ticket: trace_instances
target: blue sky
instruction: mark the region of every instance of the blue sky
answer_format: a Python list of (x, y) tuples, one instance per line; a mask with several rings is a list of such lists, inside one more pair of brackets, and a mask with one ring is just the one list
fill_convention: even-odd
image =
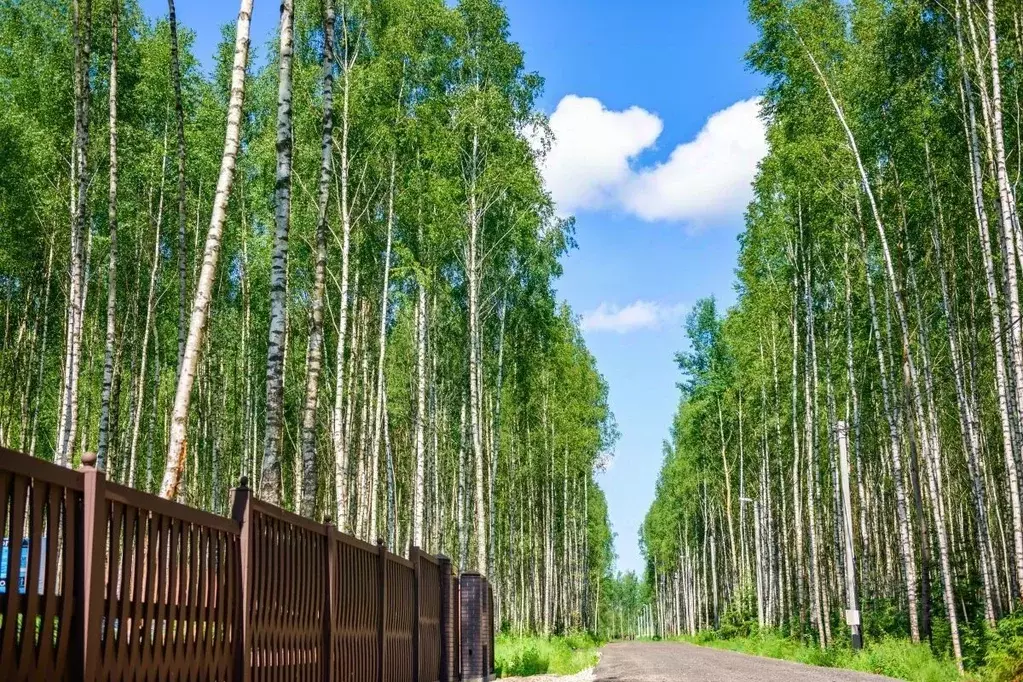
[[(578, 249), (568, 257), (559, 290), (576, 312), (592, 322), (584, 336), (610, 386), (610, 399), (622, 434), (613, 465), (599, 480), (607, 494), (621, 570), (643, 570), (637, 533), (651, 500), (662, 457), (662, 441), (666, 437), (677, 402), (675, 352), (684, 346), (683, 310), (701, 297), (713, 294), (727, 306), (734, 301), (733, 281), (744, 200), (739, 198), (709, 217), (644, 219), (608, 200), (601, 206), (576, 210)], [(747, 19), (745, 0), (535, 0), (507, 0), (513, 36), (524, 48), (528, 67), (541, 73), (547, 81), (542, 107), (551, 114), (566, 95), (594, 98), (614, 112), (638, 106), (664, 122), (656, 142), (629, 161), (632, 168), (648, 168), (669, 159), (677, 146), (695, 140), (712, 115), (757, 95), (764, 81), (747, 70), (742, 56), (756, 36)], [(627, 317), (612, 314), (639, 301), (652, 304)], [(593, 317), (603, 304), (608, 315)]]
[[(506, 0), (513, 38), (524, 48), (528, 68), (546, 77), (546, 89), (541, 104), (558, 136), (544, 171), (562, 213), (576, 215), (578, 249), (569, 255), (558, 291), (582, 318), (587, 342), (609, 384), (611, 402), (621, 433), (613, 464), (599, 480), (607, 494), (621, 570), (643, 570), (637, 530), (652, 499), (665, 437), (677, 402), (675, 354), (684, 344), (682, 325), (686, 309), (701, 296), (714, 295), (724, 304), (731, 305), (738, 235), (752, 171), (763, 150), (763, 133), (753, 99), (764, 83), (746, 69), (742, 55), (755, 37), (742, 0)], [(235, 19), (238, 4), (227, 0), (177, 0), (178, 21), (197, 32), (196, 53), (208, 64), (220, 35), (218, 27)], [(255, 0), (253, 46), (262, 46), (275, 29), (280, 3)], [(166, 14), (165, 0), (140, 0), (151, 16)]]

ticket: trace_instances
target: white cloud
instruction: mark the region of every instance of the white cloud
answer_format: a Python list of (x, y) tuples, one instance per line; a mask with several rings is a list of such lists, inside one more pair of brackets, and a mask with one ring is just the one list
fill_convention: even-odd
[(664, 162), (638, 167), (635, 160), (642, 152), (653, 148), (663, 129), (663, 122), (654, 114), (635, 106), (623, 111), (610, 111), (597, 99), (569, 95), (563, 98), (549, 119), (554, 142), (543, 162), (543, 176), (561, 213), (610, 208), (626, 212), (647, 221), (666, 221), (702, 224), (740, 216), (752, 197), (751, 184), (760, 160), (767, 154), (766, 127), (760, 116), (760, 98), (741, 101), (712, 115), (694, 139), (676, 147)]
[(767, 153), (766, 126), (759, 116), (760, 104), (759, 98), (739, 102), (713, 115), (693, 141), (677, 146), (666, 162), (638, 171), (624, 189), (622, 199), (627, 208), (645, 220), (705, 221), (742, 213), (752, 197), (751, 185), (759, 162)]
[(621, 334), (644, 329), (656, 330), (681, 319), (687, 308), (682, 304), (664, 304), (656, 302), (638, 300), (624, 307), (614, 304), (603, 302), (594, 310), (584, 314), (581, 321), (582, 330), (589, 332), (613, 332)]
[(544, 161), (544, 175), (549, 189), (557, 202), (560, 211), (569, 212), (586, 208), (598, 208), (615, 201), (618, 189), (627, 182), (631, 173), (630, 162), (635, 156), (652, 145), (662, 132), (663, 124), (657, 116), (637, 107), (618, 112), (610, 111), (597, 99), (568, 95), (561, 100), (550, 119), (550, 126), (555, 141)]

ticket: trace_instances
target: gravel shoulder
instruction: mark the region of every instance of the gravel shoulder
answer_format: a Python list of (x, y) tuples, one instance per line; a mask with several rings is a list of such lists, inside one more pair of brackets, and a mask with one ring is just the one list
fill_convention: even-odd
[(501, 678), (500, 682), (594, 682), (594, 669), (589, 669), (576, 674), (567, 676), (545, 675), (525, 677), (507, 678)]

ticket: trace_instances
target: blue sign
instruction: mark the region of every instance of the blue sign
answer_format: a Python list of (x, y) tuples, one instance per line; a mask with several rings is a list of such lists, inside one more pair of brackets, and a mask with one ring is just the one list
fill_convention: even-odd
[[(24, 538), (21, 543), (18, 570), (18, 594), (25, 594), (28, 578), (29, 551), (30, 543), (29, 538)], [(4, 537), (0, 546), (0, 595), (7, 592), (10, 551), (10, 538)], [(45, 565), (45, 557), (46, 551), (45, 536), (41, 540), (41, 546), (40, 569)], [(44, 579), (45, 570), (40, 570), (39, 583), (39, 594), (43, 593), (45, 584)]]

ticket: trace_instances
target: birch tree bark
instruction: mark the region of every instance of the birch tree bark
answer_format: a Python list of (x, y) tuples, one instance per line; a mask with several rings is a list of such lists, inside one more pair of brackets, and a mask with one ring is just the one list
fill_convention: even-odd
[(109, 83), (109, 157), (108, 222), (109, 250), (108, 263), (108, 284), (106, 314), (106, 327), (99, 436), (97, 455), (97, 467), (101, 470), (106, 470), (111, 424), (111, 394), (113, 385), (117, 303), (117, 217), (118, 153), (117, 111), (118, 55), (118, 28), (120, 0), (113, 0), (111, 7), (111, 57)]
[(342, 76), (343, 82), (339, 162), (340, 170), (340, 186), (337, 193), (340, 201), (339, 213), (342, 226), (340, 304), (337, 344), (335, 358), (335, 397), (332, 422), (332, 441), (334, 454), (336, 511), (338, 527), (343, 530), (347, 527), (350, 502), (348, 492), (348, 474), (349, 462), (344, 418), (345, 376), (345, 358), (349, 303), (349, 278), (352, 218), (349, 188), (350, 158), (349, 151), (351, 74), (358, 57), (360, 44), (357, 39), (353, 46), (348, 29), (347, 4), (343, 4), (341, 18), (343, 42), (342, 49)]
[(467, 283), (469, 347), (469, 408), (470, 442), (475, 469), (476, 489), (475, 527), (477, 542), (477, 549), (474, 568), (482, 574), (487, 574), (486, 513), (484, 502), (484, 461), (482, 427), (482, 404), (480, 330), (480, 289), (481, 267), (480, 243), (483, 215), (479, 204), (478, 187), (481, 159), (479, 132), (474, 128), (472, 139), (467, 182), (468, 192), (467, 222), (468, 228), (464, 257)]
[[(425, 283), (425, 273), (421, 273), (417, 285), (417, 294), (415, 318), (416, 330), (416, 394), (415, 431), (415, 455), (412, 537), (413, 546), (422, 547), (424, 538), (425, 482), (425, 458), (426, 386), (427, 382), (426, 365), (427, 298)], [(420, 268), (424, 267), (425, 247), (421, 219), (418, 231), (418, 238), (420, 253)]]
[(312, 510), (315, 503), (317, 480), (315, 469), (316, 463), (316, 426), (320, 375), (322, 370), (323, 344), (323, 308), (327, 263), (327, 242), (329, 190), (332, 171), (333, 145), (333, 80), (334, 58), (334, 15), (333, 0), (324, 0), (323, 30), (324, 34), (323, 63), (323, 102), (320, 176), (318, 188), (314, 278), (311, 302), (311, 318), (307, 354), (307, 375), (301, 434), (301, 441), (303, 464), (303, 487), (301, 508), (308, 512)]
[(294, 0), (282, 0), (280, 25), (278, 102), (276, 132), (275, 229), (271, 266), (269, 334), (267, 368), (266, 422), (260, 491), (261, 497), (272, 504), (279, 504), (282, 493), (281, 468), (283, 429), (284, 360), (286, 340), (286, 325), (288, 250), (288, 237), (291, 207), (291, 174), (293, 141), (292, 120), (292, 71), (294, 16)]
[(177, 195), (178, 217), (177, 248), (178, 282), (178, 340), (177, 371), (180, 375), (185, 346), (187, 294), (187, 257), (186, 158), (186, 143), (184, 127), (185, 116), (183, 104), (177, 23), (174, 0), (168, 0), (168, 18), (170, 33), (171, 75), (175, 102), (177, 157)]
[(387, 343), (386, 328), (388, 309), (391, 253), (394, 217), (394, 200), (396, 165), (396, 151), (391, 155), (390, 174), (386, 227), (386, 243), (383, 270), (380, 310), (380, 322), (378, 340), (378, 361), (376, 379), (377, 392), (373, 433), (373, 440), (369, 473), (370, 483), (368, 489), (369, 499), (369, 526), (371, 534), (378, 532), (378, 495), (380, 450), (382, 443), (385, 404), (384, 400), (386, 347)]
[(58, 445), (55, 459), (58, 464), (69, 465), (74, 444), (78, 415), (78, 379), (84, 318), (84, 302), (87, 285), (85, 261), (89, 181), (88, 170), (89, 122), (90, 87), (88, 74), (91, 57), (91, 26), (92, 0), (73, 0), (74, 30), (74, 71), (75, 101), (72, 187), (71, 268), (69, 285), (65, 373), (61, 411), (58, 430)]
[(177, 494), (186, 458), (189, 410), (193, 386), (208, 315), (230, 193), (233, 184), (240, 137), (246, 66), (248, 61), (249, 33), (253, 0), (241, 0), (237, 23), (225, 141), (200, 273), (195, 292), (181, 368), (177, 382), (170, 424), (168, 452), (160, 492), (161, 497), (172, 500)]

